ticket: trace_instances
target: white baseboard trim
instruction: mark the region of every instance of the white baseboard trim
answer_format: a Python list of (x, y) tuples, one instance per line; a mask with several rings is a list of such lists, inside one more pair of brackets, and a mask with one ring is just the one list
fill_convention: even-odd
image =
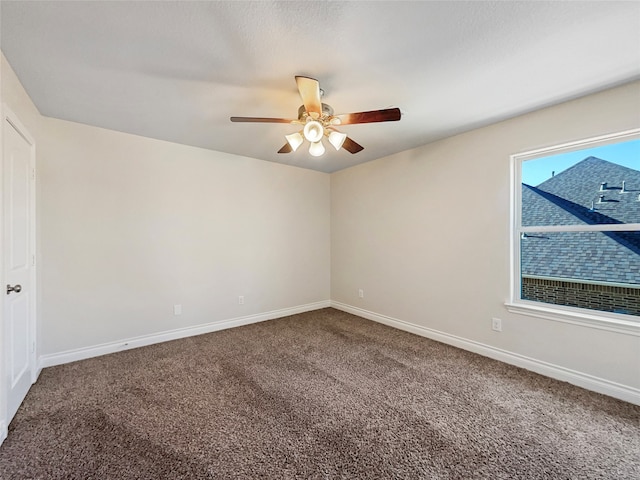
[(5, 421), (4, 420), (0, 421), (0, 447), (4, 441), (7, 437), (8, 433), (8, 427)]
[(519, 367), (599, 393), (613, 397), (640, 406), (640, 389), (638, 389), (587, 374), (504, 350), (443, 332), (372, 312), (356, 307), (338, 302), (332, 301), (331, 306), (336, 309), (434, 340), (485, 356), (499, 361)]
[(330, 307), (332, 302), (328, 300), (257, 314), (188, 327), (167, 331), (86, 347), (40, 356), (39, 361), (39, 369), (63, 364), (149, 345), (213, 332), (226, 329), (260, 322), (320, 309)]
[(42, 371), (42, 367), (40, 362), (38, 359), (38, 363), (35, 369), (32, 373), (32, 385), (36, 383)]

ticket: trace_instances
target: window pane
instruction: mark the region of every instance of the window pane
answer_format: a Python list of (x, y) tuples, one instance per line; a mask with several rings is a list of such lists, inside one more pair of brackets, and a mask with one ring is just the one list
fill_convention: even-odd
[(522, 162), (522, 226), (551, 226), (564, 225), (640, 223), (640, 140), (632, 140), (611, 145), (530, 160)]
[(523, 233), (521, 239), (521, 253), (522, 299), (610, 312), (621, 313), (640, 316), (640, 231), (626, 231), (624, 232), (563, 232)]

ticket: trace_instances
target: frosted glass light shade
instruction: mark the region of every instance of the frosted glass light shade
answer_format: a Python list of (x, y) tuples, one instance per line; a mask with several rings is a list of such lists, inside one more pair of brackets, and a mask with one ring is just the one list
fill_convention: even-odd
[(346, 134), (340, 132), (334, 131), (332, 131), (329, 135), (328, 139), (331, 144), (333, 145), (336, 150), (340, 150), (347, 136)]
[(317, 141), (319, 142), (314, 142), (310, 144), (309, 151), (310, 155), (317, 157), (322, 155), (325, 153), (325, 149), (321, 141)]
[(298, 132), (292, 134), (284, 136), (294, 152), (295, 151), (296, 151), (298, 147), (302, 144), (304, 140), (302, 135)]
[(322, 138), (324, 134), (324, 129), (321, 123), (317, 121), (312, 120), (307, 122), (303, 130), (304, 136), (309, 142), (314, 143), (319, 142)]

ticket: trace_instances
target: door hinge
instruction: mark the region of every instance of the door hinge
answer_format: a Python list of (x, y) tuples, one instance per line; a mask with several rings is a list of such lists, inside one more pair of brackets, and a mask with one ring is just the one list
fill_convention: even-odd
[(31, 259), (31, 263), (32, 267), (35, 267), (36, 265), (36, 259), (35, 254), (32, 254), (31, 257), (32, 257)]
[(32, 168), (31, 174), (32, 180), (34, 180), (35, 182), (36, 176), (35, 168)]

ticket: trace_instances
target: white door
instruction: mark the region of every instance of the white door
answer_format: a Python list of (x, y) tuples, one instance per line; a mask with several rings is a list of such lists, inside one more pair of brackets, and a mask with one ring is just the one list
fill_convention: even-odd
[(3, 175), (3, 280), (1, 293), (4, 297), (4, 346), (6, 401), (6, 425), (10, 422), (31, 386), (33, 368), (32, 354), (35, 346), (35, 335), (33, 322), (34, 266), (32, 243), (32, 229), (33, 221), (32, 194), (34, 170), (34, 145), (24, 128), (16, 120), (5, 114), (3, 118), (3, 138), (4, 142), (2, 171)]

